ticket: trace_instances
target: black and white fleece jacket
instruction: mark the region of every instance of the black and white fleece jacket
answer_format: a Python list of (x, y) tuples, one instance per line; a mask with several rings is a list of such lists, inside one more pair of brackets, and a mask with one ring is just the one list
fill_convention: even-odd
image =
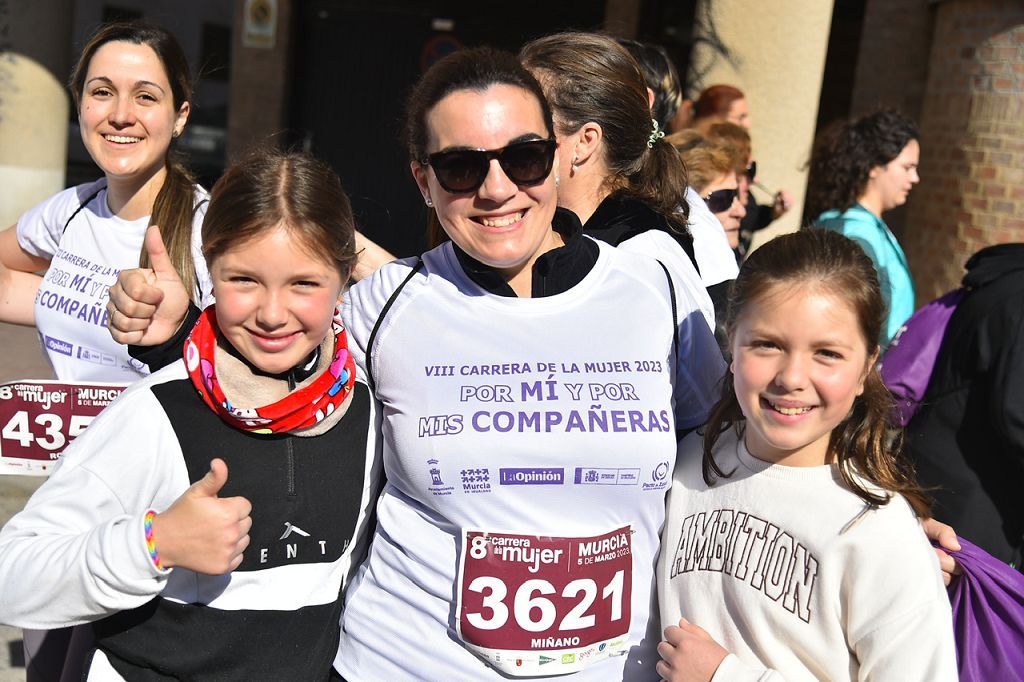
[[(48, 480), (0, 533), (0, 622), (38, 630), (92, 622), (99, 647), (91, 663), (89, 679), (176, 679), (326, 680), (337, 648), (343, 588), (364, 557), (380, 475), (375, 439), (375, 409), (366, 385), (357, 380), (351, 396), (321, 433), (255, 435), (229, 427), (201, 401), (187, 374), (182, 360), (128, 387), (68, 449)], [(228, 575), (210, 576), (178, 568), (163, 573), (152, 563), (145, 544), (143, 518), (147, 510), (165, 511), (188, 487), (206, 474), (213, 456), (225, 460), (229, 477), (219, 496), (244, 496), (252, 503), (250, 541), (241, 565)], [(283, 380), (243, 375), (241, 385), (262, 387)], [(228, 389), (218, 349), (218, 374)]]

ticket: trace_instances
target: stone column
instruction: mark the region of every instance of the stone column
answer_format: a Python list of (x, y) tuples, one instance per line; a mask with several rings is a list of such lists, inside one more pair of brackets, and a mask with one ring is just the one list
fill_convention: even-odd
[[(827, 49), (833, 2), (826, 0), (779, 0), (771, 2), (751, 2), (747, 0), (699, 0), (695, 16), (694, 41), (688, 84), (693, 94), (715, 83), (733, 84), (745, 93), (753, 121), (752, 135), (754, 155), (758, 163), (758, 179), (774, 189), (785, 187), (794, 195), (795, 204), (788, 214), (755, 237), (755, 245), (774, 235), (799, 228), (806, 187), (806, 164), (813, 140)], [(759, 202), (768, 203), (769, 197), (755, 188)]]
[[(228, 123), (227, 157), (229, 163), (245, 153), (252, 145), (267, 144), (285, 131), (288, 119), (290, 70), (291, 32), (294, 8), (291, 0), (276, 0), (276, 15), (268, 12), (269, 3), (236, 1)], [(248, 21), (258, 27), (262, 18), (272, 17), (276, 23), (272, 43), (261, 36), (246, 40), (247, 9), (250, 14)], [(276, 141), (280, 144), (286, 142), (283, 138)]]
[(997, 243), (1024, 241), (1024, 4), (1017, 0), (948, 0), (938, 5), (921, 121), (921, 183), (911, 195), (904, 244), (915, 279), (918, 306), (960, 283), (964, 260), (982, 247)]
[(0, 0), (0, 229), (8, 228), (27, 209), (64, 188), (70, 99), (64, 84), (70, 65), (72, 1), (68, 0)]

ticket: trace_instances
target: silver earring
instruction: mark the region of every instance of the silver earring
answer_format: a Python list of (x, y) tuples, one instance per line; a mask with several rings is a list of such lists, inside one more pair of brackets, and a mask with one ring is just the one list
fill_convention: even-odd
[(571, 164), (571, 173), (574, 174), (579, 171), (578, 162), (578, 155), (574, 154), (573, 160)]
[(555, 179), (555, 183), (556, 187), (560, 186), (560, 177), (556, 172)]
[(428, 207), (433, 207), (434, 205), (432, 200), (429, 195), (425, 195), (427, 196), (424, 196), (425, 205)]

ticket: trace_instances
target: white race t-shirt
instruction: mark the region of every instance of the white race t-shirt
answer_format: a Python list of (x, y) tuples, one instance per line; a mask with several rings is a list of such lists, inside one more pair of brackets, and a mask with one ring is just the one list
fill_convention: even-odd
[(735, 279), (738, 274), (738, 266), (735, 255), (729, 244), (728, 239), (720, 222), (708, 208), (705, 202), (692, 187), (687, 187), (685, 196), (689, 209), (689, 228), (694, 241), (694, 249), (702, 280), (707, 287), (726, 281)]
[[(675, 461), (675, 429), (703, 423), (725, 364), (700, 310), (681, 283), (675, 283), (680, 325), (679, 369), (673, 356), (672, 316), (666, 274), (655, 261), (601, 244), (598, 262), (583, 280), (566, 292), (543, 298), (502, 297), (483, 290), (463, 273), (449, 243), (424, 254), (424, 270), (411, 279), (385, 317), (372, 348), (373, 374), (383, 409), (382, 437), (387, 485), (378, 506), (378, 524), (369, 557), (348, 591), (337, 670), (351, 680), (502, 680), (505, 674), (550, 677), (574, 671), (573, 680), (654, 680), (658, 621), (654, 607), (653, 573), (667, 490)], [(365, 360), (367, 338), (386, 300), (410, 271), (408, 261), (389, 264), (350, 290), (345, 311), (351, 349), (361, 363)]]
[[(126, 221), (112, 214), (107, 204), (106, 179), (67, 189), (27, 211), (17, 222), (17, 237), (22, 248), (31, 254), (51, 261), (40, 285), (35, 303), (35, 321), (43, 345), (58, 380), (129, 383), (149, 373), (145, 365), (129, 357), (126, 346), (116, 343), (106, 329), (106, 307), (109, 287), (115, 283), (121, 269), (138, 267), (149, 217)], [(196, 209), (192, 232), (192, 252), (203, 305), (212, 302), (212, 284), (201, 250), (201, 227), (206, 208), (207, 192), (196, 186)]]
[(619, 243), (618, 248), (628, 252), (642, 254), (659, 260), (668, 268), (672, 269), (674, 273), (687, 289), (687, 293), (697, 304), (712, 332), (715, 328), (715, 312), (713, 303), (701, 278), (686, 252), (674, 238), (662, 230), (650, 230)]

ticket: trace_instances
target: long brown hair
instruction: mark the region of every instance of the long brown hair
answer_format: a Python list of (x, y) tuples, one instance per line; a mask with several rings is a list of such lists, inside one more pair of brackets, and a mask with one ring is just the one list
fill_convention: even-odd
[(564, 32), (537, 39), (526, 44), (519, 53), (524, 65), (538, 76), (555, 113), (556, 125), (567, 133), (576, 132), (588, 121), (601, 125), (604, 143), (605, 161), (611, 174), (606, 180), (607, 189), (633, 196), (655, 209), (681, 233), (686, 234), (686, 203), (682, 201), (687, 185), (686, 171), (673, 147), (655, 134), (645, 81), (639, 66), (627, 50), (610, 37), (594, 33)]
[[(165, 159), (166, 177), (154, 201), (149, 224), (160, 226), (163, 239), (172, 262), (187, 289), (197, 302), (203, 294), (197, 290), (197, 280), (192, 250), (192, 226), (196, 208), (195, 195), (195, 180), (175, 151), (175, 141), (173, 137)], [(138, 21), (105, 24), (87, 42), (72, 72), (69, 84), (77, 109), (80, 106), (89, 64), (100, 47), (110, 42), (126, 42), (150, 47), (162, 64), (171, 87), (173, 105), (176, 111), (192, 99), (193, 83), (187, 60), (179, 43), (171, 33), (162, 27)], [(149, 267), (148, 254), (143, 249), (140, 255), (140, 267)]]
[(210, 203), (202, 227), (203, 255), (210, 264), (226, 251), (280, 225), (284, 226), (305, 248), (311, 256), (336, 266), (343, 282), (347, 280), (356, 260), (353, 216), (350, 203), (337, 175), (324, 163), (303, 152), (293, 151), (258, 150), (228, 169), (212, 188)]
[[(878, 341), (885, 314), (876, 271), (871, 261), (855, 242), (837, 233), (819, 230), (806, 230), (775, 238), (757, 250), (745, 261), (731, 290), (726, 328), (730, 341), (747, 306), (769, 295), (779, 286), (791, 286), (812, 282), (848, 304), (855, 313), (870, 358), (878, 349)], [(928, 517), (930, 500), (915, 481), (912, 463), (902, 454), (899, 434), (894, 440), (890, 417), (893, 400), (874, 364), (868, 371), (862, 394), (855, 398), (851, 412), (831, 433), (828, 451), (837, 463), (845, 485), (871, 506), (885, 505), (894, 493), (903, 494), (919, 517)], [(705, 428), (702, 467), (704, 479), (711, 486), (719, 477), (728, 477), (715, 460), (713, 450), (719, 436), (731, 426), (742, 435), (744, 420), (734, 388), (731, 368), (724, 379), (722, 397), (713, 408)], [(861, 477), (880, 488), (886, 493), (870, 490), (860, 482)]]

